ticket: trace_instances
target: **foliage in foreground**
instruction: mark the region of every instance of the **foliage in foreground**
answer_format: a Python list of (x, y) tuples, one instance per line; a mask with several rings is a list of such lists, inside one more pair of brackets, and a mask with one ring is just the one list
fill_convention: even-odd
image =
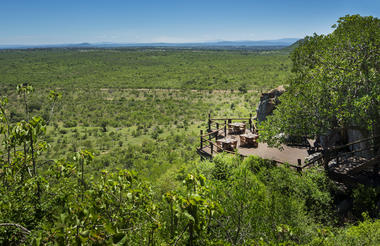
[[(129, 245), (151, 245), (155, 244), (168, 245), (176, 244), (199, 245), (251, 245), (278, 244), (291, 245), (308, 243), (312, 245), (340, 245), (348, 239), (351, 245), (375, 245), (380, 242), (378, 235), (380, 224), (367, 218), (356, 226), (336, 230), (322, 221), (329, 219), (332, 214), (328, 182), (324, 174), (314, 169), (301, 175), (285, 167), (275, 167), (268, 162), (253, 157), (242, 161), (238, 157), (220, 156), (213, 162), (199, 163), (191, 174), (186, 175), (182, 185), (175, 190), (168, 192), (159, 199), (154, 199), (154, 192), (147, 183), (140, 180), (134, 172), (123, 170), (113, 173), (102, 172), (99, 178), (81, 179), (81, 172), (90, 162), (92, 157), (90, 153), (83, 151), (76, 155), (75, 162), (57, 161), (39, 178), (27, 177), (24, 183), (11, 179), (18, 175), (6, 175), (7, 185), (1, 187), (0, 220), (23, 225), (31, 231), (31, 235), (25, 235), (16, 227), (0, 227), (0, 239), (3, 244), (16, 244), (25, 239), (25, 243), (42, 244), (75, 245), (85, 244), (100, 245), (106, 244)], [(35, 199), (38, 191), (40, 195), (39, 200)]]
[(189, 245), (300, 244), (324, 241), (333, 243), (355, 236), (357, 243), (378, 243), (378, 237), (366, 241), (365, 237), (378, 231), (378, 222), (365, 221), (370, 227), (369, 231), (361, 225), (341, 231), (336, 238), (332, 232), (324, 233), (332, 212), (328, 181), (322, 172), (313, 170), (300, 174), (286, 167), (276, 167), (269, 162), (253, 157), (242, 160), (234, 156), (219, 156), (212, 162), (200, 162), (183, 174), (183, 183), (160, 197), (147, 182), (141, 180), (134, 171), (126, 170), (86, 174), (86, 170), (94, 157), (90, 152), (83, 150), (78, 152), (70, 159), (54, 161), (44, 165), (38, 158), (47, 146), (39, 138), (44, 134), (45, 124), (41, 118), (34, 117), (27, 121), (22, 121), (12, 125), (7, 121), (6, 100), (2, 100), (2, 115), (3, 153), (6, 158), (1, 161), (0, 242), (6, 245), (28, 244), (39, 245), (45, 244), (68, 245), (90, 244), (95, 245), (113, 244), (122, 245), (162, 245), (185, 244)]
[[(345, 238), (356, 237), (355, 243), (366, 243), (370, 245), (379, 241), (375, 236), (369, 241), (364, 238), (378, 232), (378, 221), (372, 222), (367, 219), (364, 223), (369, 225), (368, 230), (361, 225), (338, 232), (336, 238), (329, 228), (333, 213), (330, 192), (330, 185), (323, 172), (316, 170), (309, 170), (302, 175), (286, 167), (277, 167), (266, 161), (251, 156), (243, 161), (236, 156), (219, 156), (212, 162), (201, 162), (190, 168), (182, 170), (175, 175), (184, 182), (180, 185), (174, 185), (162, 195), (148, 183), (140, 179), (138, 174), (131, 170), (120, 169), (112, 172), (106, 171), (86, 173), (93, 162), (94, 157), (91, 152), (84, 150), (77, 151), (71, 158), (52, 161), (41, 161), (39, 158), (48, 147), (41, 137), (45, 134), (46, 124), (42, 118), (26, 115), (28, 119), (10, 123), (6, 98), (1, 100), (0, 111), (2, 142), (2, 156), (0, 170), (1, 185), (0, 190), (0, 243), (7, 245), (28, 244), (39, 245), (43, 244), (74, 245), (88, 244), (97, 245), (111, 244), (124, 245), (151, 245), (155, 244), (168, 245), (178, 244), (197, 245), (288, 244), (299, 244), (320, 242), (339, 243)], [(20, 94), (25, 96), (30, 89), (27, 85), (19, 86)], [(51, 99), (56, 100), (58, 95)]]

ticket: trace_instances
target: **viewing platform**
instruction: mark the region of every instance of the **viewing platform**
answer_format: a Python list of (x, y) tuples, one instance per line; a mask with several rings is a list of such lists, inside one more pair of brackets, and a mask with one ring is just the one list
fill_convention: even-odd
[(281, 148), (274, 148), (270, 147), (265, 143), (259, 142), (259, 131), (255, 125), (251, 114), (248, 118), (212, 118), (209, 114), (207, 134), (201, 130), (200, 135), (200, 147), (196, 150), (203, 158), (212, 158), (217, 154), (223, 152), (234, 154), (238, 154), (244, 158), (251, 155), (256, 156), (273, 161), (280, 164), (286, 163), (296, 168), (302, 167), (305, 163), (306, 156), (308, 157), (312, 143), (307, 142), (303, 145), (292, 146), (286, 145), (281, 145)]
[(329, 177), (336, 181), (355, 186), (358, 182), (365, 185), (380, 186), (380, 149), (379, 142), (380, 136), (374, 136), (357, 140), (343, 145), (330, 147), (322, 150), (314, 147), (314, 140), (308, 140), (304, 137), (301, 141), (281, 145), (279, 149), (270, 147), (265, 143), (259, 141), (259, 131), (255, 125), (251, 114), (248, 118), (212, 118), (209, 114), (207, 134), (200, 130), (200, 146), (197, 150), (198, 154), (203, 158), (211, 159), (219, 153), (225, 152), (230, 154), (239, 155), (243, 158), (250, 156), (255, 156), (272, 161), (276, 164), (286, 164), (300, 171), (315, 164), (323, 166)]

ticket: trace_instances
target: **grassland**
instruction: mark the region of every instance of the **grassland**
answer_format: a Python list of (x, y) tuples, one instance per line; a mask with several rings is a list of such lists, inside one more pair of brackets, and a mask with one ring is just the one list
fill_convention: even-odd
[(206, 120), (208, 113), (217, 116), (247, 116), (255, 111), (260, 92), (286, 82), (290, 67), (287, 53), (278, 51), (263, 52), (251, 51), (180, 50), (172, 49), (165, 50), (151, 49), (114, 49), (110, 50), (94, 49), (82, 50), (75, 49), (0, 51), (0, 82), (2, 86), (1, 94), (9, 96), (10, 102), (11, 120), (15, 122), (25, 118), (23, 99), (15, 94), (16, 84), (27, 82), (35, 86), (35, 91), (28, 99), (30, 115), (42, 115), (45, 119), (49, 118), (50, 105), (46, 97), (50, 89), (56, 89), (64, 96), (56, 107), (54, 117), (47, 129), (46, 141), (51, 145), (45, 155), (45, 159), (70, 158), (74, 152), (85, 148), (90, 150), (97, 155), (92, 170), (124, 168), (132, 168), (144, 173), (148, 180), (157, 180), (170, 169), (178, 169), (198, 158), (195, 151), (198, 141), (199, 130), (206, 127)]
[[(360, 246), (369, 238), (378, 243), (378, 223), (367, 219), (357, 227), (351, 226), (346, 229), (333, 228), (330, 190), (331, 186), (323, 172), (311, 169), (301, 175), (285, 167), (275, 167), (269, 162), (253, 157), (242, 160), (233, 156), (219, 156), (212, 162), (200, 162), (195, 150), (199, 143), (199, 131), (206, 128), (207, 115), (220, 116), (247, 116), (255, 111), (261, 91), (286, 83), (290, 73), (288, 54), (282, 51), (261, 52), (247, 51), (148, 50), (131, 49), (98, 50), (53, 49), (49, 50), (26, 50), (0, 51), (0, 94), (9, 98), (7, 112), (13, 125), (27, 118), (23, 97), (16, 94), (16, 85), (27, 82), (36, 89), (26, 99), (30, 116), (40, 115), (46, 120), (50, 119), (51, 103), (48, 99), (50, 89), (56, 89), (63, 97), (54, 108), (54, 113), (43, 139), (51, 146), (38, 157), (37, 173), (42, 174), (43, 197), (37, 201), (41, 186), (20, 182), (10, 174), (11, 190), (0, 185), (2, 197), (0, 215), (8, 221), (15, 221), (34, 229), (31, 238), (40, 238), (44, 242), (58, 240), (61, 234), (67, 245), (79, 236), (69, 238), (70, 233), (78, 230), (78, 217), (90, 211), (90, 215), (83, 217), (83, 229), (91, 230), (91, 234), (80, 233), (83, 244), (97, 241), (101, 244), (118, 242), (115, 232), (121, 228), (132, 245), (140, 245), (155, 232), (154, 241), (174, 244), (188, 240), (186, 229), (194, 220), (215, 217), (207, 222), (211, 230), (198, 235), (199, 245), (203, 245), (206, 239), (219, 244), (242, 244), (246, 242), (253, 244), (301, 244), (320, 245), (330, 240), (332, 245), (340, 245), (352, 236)], [(27, 151), (20, 141), (13, 152), (15, 163), (29, 166), (21, 178), (27, 176), (34, 160), (24, 160), (22, 153)], [(87, 148), (94, 156), (94, 160), (90, 162), (73, 159), (76, 152)], [(42, 207), (43, 220), (37, 217), (38, 227), (30, 218), (35, 212), (32, 204)], [(7, 242), (14, 231), (0, 230), (0, 242)], [(140, 232), (129, 231), (131, 221)], [(130, 170), (138, 170), (138, 176), (134, 176)], [(3, 161), (8, 155), (3, 148)], [(92, 188), (84, 193), (87, 185)], [(357, 201), (364, 201), (358, 194)], [(97, 233), (104, 228), (109, 231)]]
[(83, 88), (93, 87), (100, 88), (150, 88), (205, 89), (237, 89), (243, 85), (250, 89), (270, 88), (275, 85), (284, 83), (289, 75), (290, 61), (286, 52), (276, 51), (218, 51), (214, 50), (142, 49), (39, 49), (35, 50), (0, 51), (0, 83), (4, 85), (12, 85), (27, 81), (36, 87)]

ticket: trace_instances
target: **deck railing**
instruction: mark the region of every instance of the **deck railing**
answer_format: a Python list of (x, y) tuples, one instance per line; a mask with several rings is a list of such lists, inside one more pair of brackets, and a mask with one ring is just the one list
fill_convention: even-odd
[[(339, 164), (340, 160), (341, 159), (345, 156), (350, 155), (354, 156), (354, 154), (361, 153), (363, 153), (362, 156), (369, 157), (374, 157), (378, 155), (377, 151), (379, 150), (380, 146), (380, 141), (378, 142), (376, 141), (380, 139), (380, 135), (376, 135), (370, 137), (358, 140), (347, 144), (336, 146), (331, 147), (326, 149), (322, 151), (323, 155), (323, 160), (325, 167), (325, 169), (328, 169), (328, 164), (331, 160), (335, 159), (337, 164)], [(343, 151), (341, 150), (348, 149), (351, 147), (360, 144), (364, 144), (367, 145), (363, 148), (357, 149), (353, 148), (353, 150), (347, 151)]]
[[(219, 125), (219, 123), (216, 123), (216, 128), (215, 130), (211, 130), (211, 124), (209, 124), (210, 129), (209, 127), (208, 133), (204, 134), (202, 129), (201, 131), (200, 129), (200, 146), (199, 150), (203, 150), (206, 146), (203, 144), (208, 142), (211, 153), (211, 157), (214, 153), (214, 146), (217, 152), (219, 150), (228, 153), (234, 154), (235, 152), (230, 151), (224, 149), (217, 144), (216, 145), (216, 140), (217, 140), (219, 136), (224, 135), (225, 138), (227, 135), (227, 123)], [(211, 141), (215, 138), (215, 142)], [(222, 134), (220, 134), (220, 131), (222, 131)]]
[[(217, 124), (221, 121), (225, 123), (223, 124), (226, 125), (230, 123), (232, 123), (232, 121), (248, 121), (249, 126), (249, 130), (253, 131), (253, 130), (257, 129), (254, 123), (253, 119), (253, 115), (252, 113), (248, 116), (250, 117), (238, 117), (220, 118), (211, 118), (211, 114), (208, 114), (208, 130), (210, 133), (212, 126), (212, 124)], [(216, 128), (218, 128), (217, 126)]]
[[(204, 134), (203, 130), (200, 130), (200, 147), (197, 151), (201, 151), (205, 148), (209, 146), (211, 154), (210, 152), (211, 158), (215, 152), (219, 152), (219, 151), (231, 154), (237, 154), (243, 156), (236, 152), (224, 149), (216, 143), (216, 140), (221, 136), (227, 137), (228, 124), (232, 123), (232, 121), (241, 121), (245, 120), (248, 121), (250, 131), (254, 131), (255, 127), (254, 122), (253, 124), (252, 114), (248, 117), (239, 117), (217, 118), (211, 118), (211, 113), (208, 116), (208, 126), (207, 133)], [(214, 125), (216, 129), (212, 129)], [(215, 142), (213, 142), (214, 138)]]

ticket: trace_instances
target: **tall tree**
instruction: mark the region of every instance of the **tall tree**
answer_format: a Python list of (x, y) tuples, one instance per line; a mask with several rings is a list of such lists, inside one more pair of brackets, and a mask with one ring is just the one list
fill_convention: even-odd
[(281, 96), (281, 103), (275, 111), (263, 124), (262, 139), (273, 145), (280, 143), (284, 135), (305, 136), (313, 136), (326, 134), (333, 128), (348, 128), (353, 127), (367, 130), (372, 134), (379, 133), (380, 119), (380, 19), (371, 16), (365, 17), (357, 15), (348, 15), (338, 20), (338, 24), (333, 26), (334, 30), (331, 34), (306, 37), (294, 51), (291, 55), (293, 66), (293, 74), (286, 92)]

